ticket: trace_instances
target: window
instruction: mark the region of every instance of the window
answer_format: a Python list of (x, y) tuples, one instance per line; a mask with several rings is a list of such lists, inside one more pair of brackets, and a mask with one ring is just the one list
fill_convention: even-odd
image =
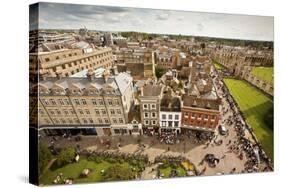
[(80, 109), (78, 110), (80, 114), (84, 114), (82, 109)]
[(85, 109), (86, 114), (90, 114), (90, 111), (86, 109), (86, 111)]
[(86, 100), (84, 99), (82, 99), (82, 103), (83, 105), (87, 105)]
[(114, 133), (116, 134), (120, 134), (120, 130), (118, 129), (114, 129)]
[(69, 101), (66, 99), (64, 99), (64, 103), (67, 105), (69, 105)]
[(66, 109), (64, 110), (63, 110), (65, 115), (68, 115), (68, 111)]
[(45, 58), (45, 61), (48, 62), (51, 60), (49, 58)]
[(115, 113), (116, 112), (112, 109), (111, 108), (110, 112), (113, 116)]
[(42, 99), (43, 104), (48, 105), (49, 105), (49, 102), (47, 101), (48, 100)]
[(60, 118), (62, 119), (61, 120), (62, 124), (65, 124), (66, 123), (65, 119)]
[(54, 121), (56, 124), (60, 124), (60, 121), (58, 119), (54, 119)]
[(162, 121), (162, 126), (165, 127), (166, 127), (166, 123), (168, 123), (166, 121)]
[(143, 107), (144, 109), (148, 109), (148, 105), (146, 104), (144, 104)]
[(154, 112), (152, 112), (152, 118), (155, 118), (156, 117), (156, 113)]
[(100, 114), (99, 110), (95, 110), (95, 112), (97, 115), (101, 115)]
[(117, 109), (117, 114), (121, 114), (121, 110), (119, 109)]
[(60, 110), (56, 109), (56, 112), (59, 116), (61, 114)]
[(114, 124), (117, 124), (117, 120), (114, 118), (112, 119)]
[(146, 111), (144, 114), (145, 119), (146, 118), (150, 117), (149, 116), (149, 115)]
[(43, 115), (44, 113), (45, 112), (41, 109), (37, 110), (39, 111), (39, 114)]
[(151, 109), (156, 109), (156, 105), (155, 104), (151, 104)]
[(179, 115), (175, 115), (175, 120), (179, 120)]
[(156, 121), (154, 119), (152, 122), (152, 125), (156, 125)]
[(60, 105), (64, 105), (64, 103), (62, 99), (57, 100), (59, 101)]
[(71, 114), (75, 114), (75, 111), (72, 109), (70, 109)]
[(103, 123), (101, 118), (98, 118), (98, 120), (100, 124)]
[(119, 123), (124, 123), (123, 119), (121, 118), (119, 118)]
[(191, 113), (191, 117), (195, 117), (195, 113)]
[(102, 105), (104, 104), (102, 99), (99, 99), (99, 104)]
[(147, 120), (145, 120), (145, 125), (149, 125), (149, 121)]
[(83, 119), (83, 121), (86, 125), (88, 123), (87, 119)]
[(89, 118), (89, 122), (92, 123), (93, 123), (93, 119), (91, 118)]
[(166, 119), (166, 114), (162, 114), (162, 119)]
[(118, 99), (115, 99), (115, 103), (116, 105), (120, 105), (120, 103)]
[(208, 115), (205, 114), (204, 117), (204, 119), (208, 119)]
[(53, 110), (49, 110), (49, 112), (52, 116), (53, 115), (55, 114)]
[(74, 101), (76, 105), (80, 105), (80, 103), (78, 99), (74, 99)]
[(50, 103), (53, 105), (56, 105), (56, 102), (52, 99), (50, 99)]
[(105, 123), (108, 124), (109, 122), (109, 120), (108, 119), (104, 119)]
[(92, 99), (92, 103), (93, 105), (97, 105), (97, 103), (95, 99)]
[(169, 114), (168, 117), (170, 120), (173, 119), (173, 115), (171, 114)]
[(109, 105), (113, 105), (112, 102), (112, 100), (110, 99), (108, 99), (108, 103)]
[(168, 121), (168, 127), (172, 127), (172, 123), (174, 123), (172, 121)]
[(51, 124), (50, 123), (49, 119), (46, 118), (44, 119), (47, 124)]
[(179, 127), (179, 122), (177, 121), (174, 122), (174, 127)]

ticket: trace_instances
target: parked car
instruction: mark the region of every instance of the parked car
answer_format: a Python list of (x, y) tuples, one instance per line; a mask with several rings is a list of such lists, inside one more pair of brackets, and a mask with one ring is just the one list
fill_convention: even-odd
[(219, 133), (222, 135), (226, 135), (227, 134), (227, 130), (224, 124), (220, 124), (222, 125), (219, 125)]

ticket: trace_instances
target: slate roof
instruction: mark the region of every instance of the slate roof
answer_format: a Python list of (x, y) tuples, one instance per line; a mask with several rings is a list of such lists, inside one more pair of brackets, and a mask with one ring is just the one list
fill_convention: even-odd
[(104, 87), (109, 86), (120, 91), (122, 95), (132, 82), (132, 78), (129, 74), (125, 73), (119, 73), (118, 75), (114, 76), (109, 76), (109, 77), (106, 82), (105, 79), (101, 77), (100, 78), (96, 78), (92, 81), (87, 78), (81, 77), (83, 78), (73, 77), (66, 77), (59, 79), (54, 77), (46, 78), (46, 80), (39, 81), (40, 84), (49, 89), (51, 89), (54, 85), (58, 85), (66, 90), (73, 86), (74, 85), (82, 90), (90, 87), (93, 86), (98, 89), (102, 89)]

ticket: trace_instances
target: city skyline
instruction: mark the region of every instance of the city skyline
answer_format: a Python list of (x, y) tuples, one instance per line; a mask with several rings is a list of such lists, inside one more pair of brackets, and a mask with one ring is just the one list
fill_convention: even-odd
[(78, 29), (85, 26), (90, 30), (113, 31), (113, 32), (128, 31), (132, 31), (150, 33), (182, 35), (202, 36), (220, 38), (266, 41), (274, 41), (274, 35), (273, 27), (274, 23), (274, 18), (269, 16), (256, 16), (229, 14), (211, 13), (165, 10), (161, 10), (137, 8), (129, 8), (105, 6), (83, 5), (52, 3), (40, 3), (38, 20), (35, 18), (38, 16), (33, 16), (35, 12), (31, 12), (31, 22), (30, 29), (34, 29), (38, 23), (40, 29)]

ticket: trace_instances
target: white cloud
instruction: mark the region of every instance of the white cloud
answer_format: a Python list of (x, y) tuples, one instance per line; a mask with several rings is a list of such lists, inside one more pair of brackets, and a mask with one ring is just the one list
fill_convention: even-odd
[(194, 12), (144, 9), (130, 8), (99, 6), (64, 4), (40, 3), (40, 26), (42, 28), (68, 28), (77, 29), (84, 25), (90, 29), (113, 31), (134, 31), (169, 34), (177, 34), (194, 35), (231, 38), (235, 38), (259, 40), (273, 40), (273, 17), (258, 16), (238, 15)]

